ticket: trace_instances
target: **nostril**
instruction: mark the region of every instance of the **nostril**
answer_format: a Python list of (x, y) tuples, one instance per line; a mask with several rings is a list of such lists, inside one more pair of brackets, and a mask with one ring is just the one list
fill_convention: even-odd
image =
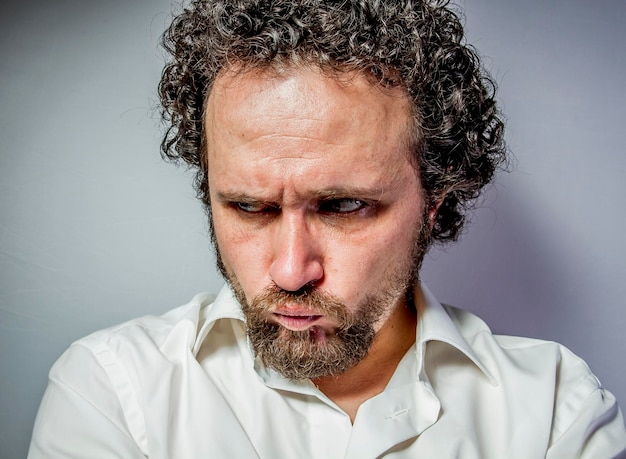
[(323, 278), (323, 268), (320, 262), (316, 260), (302, 261), (296, 264), (292, 261), (277, 260), (270, 266), (269, 275), (272, 281), (281, 289), (291, 292), (305, 292), (310, 290), (316, 286)]
[(319, 280), (317, 275), (313, 275), (305, 271), (299, 272), (288, 272), (277, 270), (270, 270), (270, 278), (280, 289), (295, 293), (309, 291)]

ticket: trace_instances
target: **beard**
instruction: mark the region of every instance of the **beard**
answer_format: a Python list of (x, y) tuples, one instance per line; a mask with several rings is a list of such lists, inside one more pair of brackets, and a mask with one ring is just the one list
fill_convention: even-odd
[[(375, 336), (374, 325), (386, 311), (389, 299), (383, 300), (380, 295), (364, 299), (353, 314), (339, 298), (310, 286), (294, 293), (285, 291), (274, 285), (267, 288), (250, 302), (246, 300), (244, 293), (236, 281), (231, 281), (231, 285), (246, 317), (247, 333), (255, 354), (266, 367), (274, 369), (288, 379), (294, 380), (315, 379), (323, 376), (338, 375), (353, 367), (366, 356)], [(298, 331), (290, 330), (270, 320), (274, 309), (283, 304), (296, 305), (308, 309), (332, 322), (335, 326), (329, 329), (314, 325), (305, 330)]]
[[(350, 308), (339, 298), (312, 285), (307, 285), (295, 292), (286, 291), (273, 284), (249, 301), (235, 274), (226, 268), (220, 255), (218, 245), (214, 245), (219, 269), (229, 284), (241, 306), (246, 319), (248, 337), (255, 354), (265, 367), (271, 368), (290, 380), (302, 380), (339, 375), (357, 365), (368, 353), (376, 335), (376, 324), (393, 308), (402, 303), (409, 307), (414, 307), (412, 296), (412, 285), (418, 280), (420, 267), (431, 242), (428, 220), (423, 219), (408, 255), (394, 267), (394, 271), (388, 274), (376, 293), (365, 297), (356, 307)], [(303, 331), (290, 330), (270, 320), (277, 307), (285, 304), (296, 305), (332, 321), (336, 326), (331, 330), (314, 325)]]

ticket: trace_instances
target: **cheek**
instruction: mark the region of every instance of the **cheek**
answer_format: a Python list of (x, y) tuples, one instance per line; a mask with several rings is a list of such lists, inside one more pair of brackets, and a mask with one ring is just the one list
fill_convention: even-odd
[(393, 228), (387, 227), (370, 231), (363, 237), (335, 241), (329, 249), (325, 265), (325, 287), (331, 290), (349, 303), (358, 303), (366, 296), (376, 292), (390, 282), (390, 277), (396, 275), (400, 266), (404, 268), (410, 257), (413, 238), (408, 227), (402, 231), (397, 231), (397, 225), (393, 224)]
[(415, 255), (415, 243), (418, 238), (421, 226), (424, 222), (419, 212), (413, 210), (420, 207), (416, 206), (408, 209), (403, 213), (399, 213), (379, 234), (378, 243), (370, 245), (378, 261), (376, 272), (380, 275), (385, 277), (403, 275), (400, 271), (411, 269), (414, 262), (413, 258)]
[(257, 287), (256, 283), (261, 284), (265, 278), (267, 254), (262, 248), (267, 246), (262, 232), (253, 234), (245, 233), (238, 229), (236, 223), (227, 217), (227, 212), (213, 211), (213, 223), (217, 246), (223, 263), (227, 270), (235, 275), (247, 294), (264, 287)]

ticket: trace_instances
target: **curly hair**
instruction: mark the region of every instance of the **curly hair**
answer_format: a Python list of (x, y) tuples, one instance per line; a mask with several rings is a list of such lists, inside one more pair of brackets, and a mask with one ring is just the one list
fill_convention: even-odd
[(506, 161), (506, 149), (503, 137), (503, 124), (495, 99), (495, 83), (483, 68), (474, 47), (465, 43), (464, 32), (459, 16), (444, 0), (192, 0), (163, 33), (162, 44), (171, 57), (163, 71), (159, 87), (163, 118), (168, 126), (161, 145), (162, 156), (176, 162), (182, 161), (197, 170), (195, 183), (198, 194), (210, 212), (203, 120), (204, 104), (219, 72), (234, 65), (246, 69), (299, 64), (315, 65), (326, 72), (361, 72), (382, 86), (399, 86), (405, 88), (411, 100), (414, 120), (412, 158), (419, 173), (429, 209), (439, 205), (431, 235), (434, 241), (456, 240), (463, 226), (465, 216), (485, 185), (491, 181), (497, 168)]

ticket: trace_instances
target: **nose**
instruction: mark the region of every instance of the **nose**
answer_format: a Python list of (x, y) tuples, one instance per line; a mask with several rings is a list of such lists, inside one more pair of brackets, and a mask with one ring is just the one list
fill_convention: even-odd
[(273, 256), (269, 271), (270, 278), (281, 289), (294, 292), (309, 284), (315, 283), (322, 279), (324, 273), (321, 254), (314, 237), (308, 226), (305, 215), (297, 214), (290, 214), (283, 212), (273, 236)]

